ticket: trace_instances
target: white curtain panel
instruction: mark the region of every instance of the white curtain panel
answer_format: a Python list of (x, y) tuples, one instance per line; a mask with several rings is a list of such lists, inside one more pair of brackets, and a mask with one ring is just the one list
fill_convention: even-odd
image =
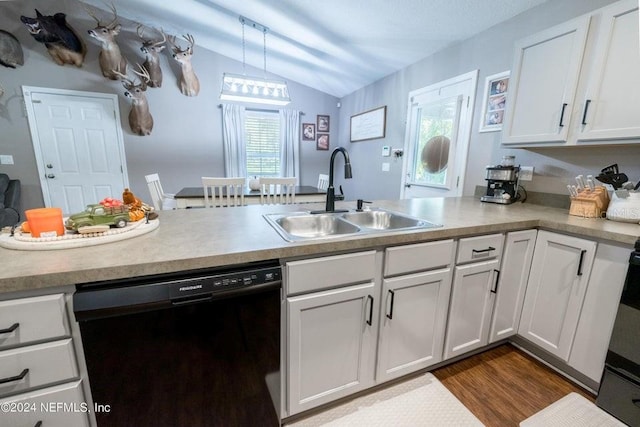
[(245, 107), (238, 105), (222, 104), (223, 126), (223, 137), (224, 153), (225, 173), (226, 177), (247, 177), (246, 164), (245, 120)]
[(283, 177), (296, 177), (299, 186), (299, 158), (300, 112), (296, 110), (279, 110), (280, 120), (280, 136), (281, 140), (280, 163), (280, 175)]

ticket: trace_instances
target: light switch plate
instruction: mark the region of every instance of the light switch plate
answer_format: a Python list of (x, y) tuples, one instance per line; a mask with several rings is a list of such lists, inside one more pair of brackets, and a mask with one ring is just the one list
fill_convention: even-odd
[(522, 181), (532, 181), (533, 178), (534, 168), (533, 166), (521, 166), (519, 174), (519, 179)]
[(390, 163), (386, 162), (382, 163), (382, 171), (384, 172), (388, 172), (390, 169)]
[(0, 164), (9, 165), (13, 165), (14, 163), (13, 156), (11, 155), (0, 155)]

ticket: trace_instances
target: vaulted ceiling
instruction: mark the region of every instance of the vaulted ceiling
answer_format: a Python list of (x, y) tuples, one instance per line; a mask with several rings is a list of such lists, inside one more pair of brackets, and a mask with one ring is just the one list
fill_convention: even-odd
[[(202, 47), (239, 61), (243, 61), (241, 15), (270, 28), (266, 37), (267, 57), (267, 71), (338, 97), (348, 94), (457, 42), (459, 42), (548, 0), (177, 0), (169, 1), (147, 0), (114, 0), (119, 16), (151, 26), (162, 27), (171, 34), (194, 34), (197, 47)], [(263, 69), (263, 33), (250, 27), (245, 27), (246, 64)], [(108, 11), (106, 4), (99, 0), (84, 0), (90, 4)]]

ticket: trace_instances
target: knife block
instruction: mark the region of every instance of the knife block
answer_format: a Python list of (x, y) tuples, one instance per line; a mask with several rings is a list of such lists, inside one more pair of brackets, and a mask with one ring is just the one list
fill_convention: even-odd
[(569, 215), (578, 216), (588, 218), (603, 218), (607, 210), (609, 202), (609, 198), (607, 190), (603, 187), (596, 187), (593, 191), (586, 189), (580, 191), (577, 197), (570, 197), (571, 201)]

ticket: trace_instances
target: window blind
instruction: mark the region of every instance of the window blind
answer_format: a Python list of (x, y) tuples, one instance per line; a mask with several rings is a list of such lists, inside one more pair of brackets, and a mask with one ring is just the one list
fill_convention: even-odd
[(248, 176), (279, 176), (280, 172), (280, 121), (278, 113), (251, 111), (247, 110), (245, 118), (247, 173)]

